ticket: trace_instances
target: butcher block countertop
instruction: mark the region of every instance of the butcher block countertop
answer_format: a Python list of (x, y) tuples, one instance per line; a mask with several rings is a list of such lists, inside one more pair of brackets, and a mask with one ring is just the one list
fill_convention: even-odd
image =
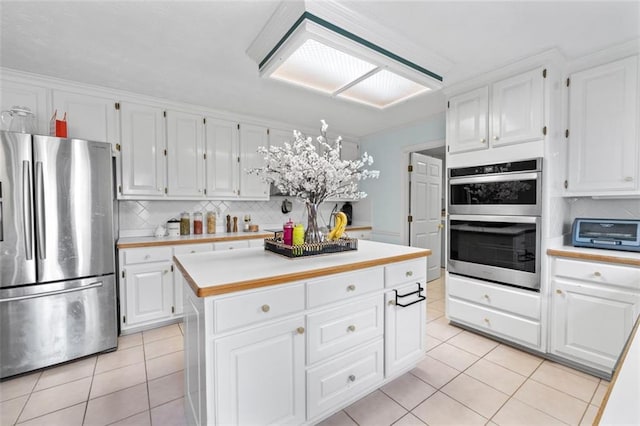
[(582, 260), (602, 262), (626, 265), (636, 266), (640, 267), (640, 253), (636, 252), (619, 251), (576, 247), (570, 246), (563, 246), (556, 248), (551, 248), (547, 250), (547, 254), (551, 256), (571, 258)]
[[(122, 249), (173, 245), (192, 244), (220, 242), (268, 238), (274, 236), (274, 232), (263, 231), (251, 232), (221, 233), (196, 235), (192, 234), (175, 237), (152, 237), (129, 237), (119, 238), (117, 244), (117, 249)], [(351, 231), (368, 231), (372, 230), (372, 226), (351, 226), (346, 228), (347, 233)]]
[(216, 251), (174, 256), (174, 261), (195, 294), (199, 297), (205, 297), (308, 279), (414, 259), (431, 255), (431, 250), (363, 240), (358, 242), (358, 250), (325, 255), (296, 258), (288, 258), (260, 248), (252, 248), (228, 251)]

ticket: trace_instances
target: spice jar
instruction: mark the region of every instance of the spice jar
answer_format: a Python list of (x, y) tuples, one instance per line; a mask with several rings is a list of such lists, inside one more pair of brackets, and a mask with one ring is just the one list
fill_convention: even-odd
[(190, 233), (190, 215), (188, 212), (184, 212), (181, 214), (180, 225), (180, 235), (189, 235)]
[(211, 211), (209, 211), (206, 216), (207, 228), (207, 233), (210, 234), (214, 234), (216, 231), (216, 216), (215, 212)]
[(194, 212), (194, 221), (193, 219), (194, 234), (202, 234), (203, 232), (203, 217), (202, 212)]

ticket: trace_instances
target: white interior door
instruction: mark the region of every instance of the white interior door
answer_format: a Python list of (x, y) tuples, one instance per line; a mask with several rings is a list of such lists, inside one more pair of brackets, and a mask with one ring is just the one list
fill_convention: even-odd
[(442, 173), (442, 160), (416, 153), (410, 153), (410, 162), (412, 169), (410, 176), (410, 215), (412, 219), (409, 223), (409, 246), (431, 249), (432, 253), (428, 260), (427, 275), (427, 281), (431, 281), (440, 277), (441, 241), (442, 230), (441, 215)]

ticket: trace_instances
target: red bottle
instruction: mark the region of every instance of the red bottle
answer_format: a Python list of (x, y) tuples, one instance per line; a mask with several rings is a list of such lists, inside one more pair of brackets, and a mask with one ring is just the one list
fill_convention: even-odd
[(292, 245), (293, 232), (294, 224), (290, 217), (289, 221), (284, 224), (283, 229), (283, 241), (285, 245)]

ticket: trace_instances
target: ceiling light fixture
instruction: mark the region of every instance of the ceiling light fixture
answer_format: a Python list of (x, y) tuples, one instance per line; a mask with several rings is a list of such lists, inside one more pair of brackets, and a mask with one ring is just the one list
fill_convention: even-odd
[[(429, 91), (441, 88), (443, 77), (427, 69), (318, 16), (308, 11), (309, 6), (336, 7), (336, 2), (299, 2), (282, 2), (246, 52), (257, 62), (260, 75), (318, 91), (334, 97), (357, 102), (382, 109)], [(328, 13), (338, 20), (345, 15), (343, 7), (340, 13)]]

